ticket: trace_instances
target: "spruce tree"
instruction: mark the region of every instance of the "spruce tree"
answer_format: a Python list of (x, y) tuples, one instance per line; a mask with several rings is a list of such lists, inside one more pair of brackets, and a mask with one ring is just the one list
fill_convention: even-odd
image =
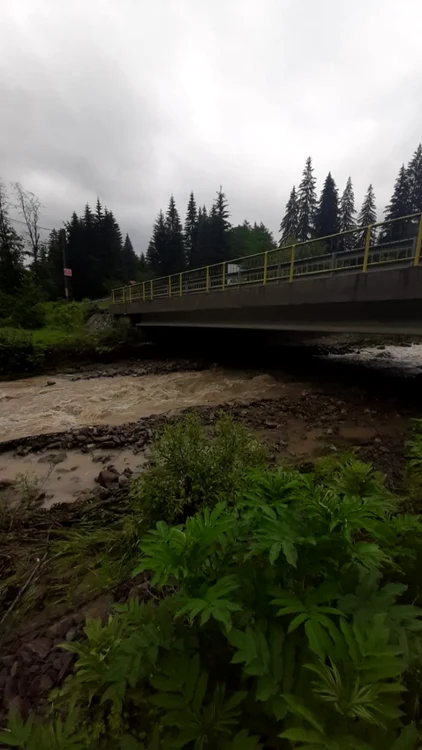
[(210, 222), (205, 204), (202, 208), (200, 207), (198, 211), (198, 218), (197, 239), (195, 247), (195, 252), (191, 260), (191, 268), (200, 268), (208, 263), (210, 240)]
[(11, 223), (8, 212), (9, 208), (9, 202), (5, 187), (0, 180), (0, 291), (6, 294), (15, 294), (22, 283), (24, 270), (23, 265), (23, 240), (16, 232)]
[(152, 237), (149, 244), (147, 252), (147, 260), (151, 269), (156, 276), (164, 276), (169, 274), (169, 235), (168, 224), (161, 209), (154, 224)]
[(166, 264), (166, 269), (165, 274), (168, 275), (181, 272), (185, 269), (186, 265), (183, 233), (182, 226), (173, 195), (171, 195), (166, 216), (166, 224), (168, 235), (168, 254)]
[(128, 234), (126, 234), (125, 240), (123, 245), (122, 254), (123, 276), (126, 283), (133, 280), (136, 280), (137, 272), (139, 268), (139, 260), (133, 248), (132, 243)]
[[(358, 226), (361, 227), (367, 226), (376, 223), (377, 219), (375, 196), (372, 184), (370, 184), (364, 199), (361, 210), (358, 216)], [(366, 236), (366, 232), (362, 232), (357, 239), (357, 245), (361, 246), (364, 241)], [(374, 243), (376, 239), (376, 230), (375, 228), (371, 230), (371, 243)]]
[(145, 275), (148, 271), (148, 262), (144, 253), (145, 252), (141, 252), (141, 254), (139, 258), (138, 268), (141, 275)]
[(100, 225), (104, 217), (104, 214), (102, 206), (99, 198), (97, 195), (96, 209), (95, 214), (96, 220), (98, 225)]
[[(396, 219), (402, 216), (409, 215), (412, 211), (410, 185), (408, 173), (403, 164), (396, 179), (391, 199), (385, 210), (385, 221)], [(387, 224), (383, 229), (381, 237), (382, 242), (393, 242), (405, 238), (407, 233), (411, 234), (412, 230), (409, 221), (395, 221), (391, 224)]]
[(158, 255), (155, 248), (154, 235), (155, 225), (154, 223), (153, 231), (153, 235), (150, 240), (148, 246), (146, 253), (146, 262), (147, 266), (154, 275), (157, 273), (158, 265)]
[(193, 191), (191, 192), (187, 208), (187, 212), (184, 227), (184, 237), (186, 261), (188, 267), (192, 267), (195, 256), (195, 245), (197, 240), (198, 222), (198, 213)]
[[(98, 237), (96, 217), (88, 203), (86, 204), (81, 222), (80, 250), (82, 267), (80, 270), (72, 268), (72, 283), (73, 293), (76, 299), (90, 297), (94, 299), (102, 297), (106, 292), (103, 287), (102, 281), (104, 277), (108, 275), (108, 259), (105, 253), (105, 239), (103, 235)], [(80, 278), (76, 281), (77, 274)]]
[(298, 197), (295, 186), (292, 187), (289, 199), (286, 205), (285, 213), (280, 226), (281, 238), (279, 244), (280, 248), (284, 245), (289, 244), (297, 239), (298, 231), (299, 210)]
[(209, 244), (207, 253), (205, 259), (205, 264), (210, 265), (219, 263), (230, 258), (230, 233), (231, 225), (229, 219), (230, 214), (225, 193), (220, 189), (217, 193), (217, 197), (213, 204), (208, 221), (209, 223), (208, 230), (209, 234), (208, 239)]
[(306, 161), (300, 185), (298, 191), (298, 224), (297, 237), (298, 241), (305, 241), (310, 239), (314, 236), (315, 228), (315, 215), (317, 203), (316, 192), (315, 188), (316, 184), (316, 180), (313, 175), (312, 159), (309, 156)]
[(422, 144), (419, 144), (408, 165), (407, 171), (409, 183), (410, 199), (410, 213), (422, 212)]
[(121, 231), (112, 211), (105, 208), (100, 235), (102, 239), (101, 250), (102, 270), (102, 280), (104, 292), (108, 290), (112, 284), (118, 285), (123, 278), (123, 258), (122, 253), (123, 241)]
[[(97, 299), (103, 296), (114, 286), (122, 285), (127, 278), (124, 272), (123, 245), (121, 230), (112, 212), (102, 207), (98, 198), (94, 213), (87, 203), (81, 218), (74, 211), (70, 221), (65, 225), (67, 233), (67, 264), (72, 270), (72, 282), (73, 296), (77, 299), (89, 298)], [(50, 264), (50, 256), (58, 257), (58, 236), (52, 235), (47, 250), (47, 260)]]
[[(356, 221), (355, 217), (356, 211), (355, 207), (354, 192), (351, 177), (349, 176), (343, 193), (340, 202), (340, 231), (343, 232), (356, 228)], [(356, 239), (356, 234), (350, 234), (340, 238), (339, 246), (342, 251), (350, 250), (354, 247)]]
[(63, 263), (62, 250), (59, 239), (59, 234), (57, 230), (53, 229), (49, 236), (47, 244), (47, 261), (49, 272), (49, 279), (51, 287), (51, 296), (53, 300), (64, 296), (64, 284)]
[(67, 238), (67, 264), (72, 270), (72, 289), (74, 298), (78, 300), (88, 297), (95, 298), (96, 287), (92, 292), (92, 278), (94, 278), (94, 285), (98, 284), (95, 277), (98, 270), (96, 265), (93, 269), (92, 257), (90, 255), (86, 256), (86, 250), (84, 242), (84, 227), (83, 222), (74, 211), (70, 221), (66, 224)]
[[(326, 178), (315, 216), (315, 221), (316, 237), (322, 237), (338, 233), (340, 229), (339, 205), (338, 192), (335, 182), (330, 171)], [(331, 249), (334, 249), (335, 241), (331, 240), (329, 243)]]

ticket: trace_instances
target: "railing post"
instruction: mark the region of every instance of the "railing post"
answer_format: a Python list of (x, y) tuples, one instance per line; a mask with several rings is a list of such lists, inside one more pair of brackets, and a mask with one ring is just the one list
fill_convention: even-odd
[(153, 281), (151, 278), (150, 283), (150, 299), (153, 300)]
[(132, 303), (132, 288), (133, 287), (129, 286), (129, 303)]
[(183, 276), (182, 272), (180, 272), (179, 277), (179, 296), (182, 296), (183, 290)]
[(210, 291), (209, 290), (209, 284), (210, 280), (209, 275), (209, 266), (206, 266), (206, 292)]
[(414, 261), (414, 266), (418, 266), (420, 261), (421, 248), (422, 244), (422, 214), (419, 221), (419, 225), (416, 243)]
[(294, 275), (295, 253), (295, 245), (293, 245), (291, 251), (290, 265), (289, 280), (290, 284), (293, 281)]
[(145, 303), (146, 296), (145, 281), (143, 281), (142, 284), (143, 284), (142, 289), (143, 300)]
[(367, 272), (369, 253), (370, 247), (371, 235), (372, 225), (369, 225), (367, 228), (365, 240), (365, 246), (363, 264), (363, 269), (362, 267), (363, 274)]
[(172, 285), (171, 276), (169, 276), (168, 287), (168, 296), (171, 297), (172, 295)]
[(222, 289), (224, 292), (225, 287), (226, 277), (226, 261), (223, 262), (222, 277)]
[(263, 279), (263, 285), (266, 285), (267, 281), (268, 258), (268, 251), (265, 251), (264, 256), (264, 260)]
[(115, 301), (115, 291), (113, 288), (112, 293), (112, 302), (114, 305)]
[(123, 297), (123, 302), (125, 305), (126, 299), (125, 288), (124, 286), (122, 291)]

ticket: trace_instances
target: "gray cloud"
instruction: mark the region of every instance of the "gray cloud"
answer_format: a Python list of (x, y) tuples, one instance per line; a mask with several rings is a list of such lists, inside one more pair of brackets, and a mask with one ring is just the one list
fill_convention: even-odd
[(97, 195), (113, 210), (124, 232), (129, 231), (138, 251), (145, 249), (155, 216), (173, 191), (182, 216), (192, 188), (199, 202), (210, 204), (220, 183), (228, 195), (233, 222), (263, 220), (276, 234), (291, 185), (299, 182), (306, 155), (312, 154), (319, 187), (330, 169), (341, 191), (351, 173), (358, 203), (370, 181), (374, 184), (380, 213), (388, 200), (399, 165), (408, 159), (422, 137), (422, 46), (420, 42), (422, 6), (419, 0), (366, 0), (345, 3), (333, 0), (216, 0), (211, 5), (197, 0), (95, 0), (64, 3), (53, 0), (18, 0), (0, 5), (0, 176), (6, 181), (17, 180), (38, 194), (43, 204), (43, 224), (58, 227), (75, 209), (80, 212), (87, 201), (93, 204)]

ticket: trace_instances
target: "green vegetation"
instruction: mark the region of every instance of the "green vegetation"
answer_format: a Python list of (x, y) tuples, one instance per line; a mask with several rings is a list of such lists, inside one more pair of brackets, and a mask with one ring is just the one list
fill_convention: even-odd
[[(222, 416), (210, 436), (193, 418), (166, 428), (155, 444), (149, 470), (134, 484), (124, 516), (116, 529), (105, 523), (94, 544), (89, 527), (78, 529), (79, 539), (57, 539), (54, 551), (71, 570), (71, 550), (92, 571), (89, 549), (96, 545), (97, 560), (111, 569), (124, 557), (135, 574), (146, 573), (153, 588), (150, 602), (134, 600), (119, 606), (105, 624), (88, 619), (83, 642), (62, 646), (77, 655), (75, 671), (51, 697), (51, 717), (41, 722), (11, 716), (0, 743), (30, 750), (92, 748), (249, 750), (270, 748), (312, 750), (416, 750), (420, 736), (419, 696), (421, 687), (422, 625), (420, 566), (422, 535), (420, 517), (401, 512), (401, 501), (386, 488), (383, 476), (353, 456), (320, 461), (312, 472), (262, 468), (263, 453), (254, 439)], [(422, 462), (420, 424), (407, 448), (410, 458), (406, 476), (420, 477)], [(215, 478), (217, 461), (225, 463)]]
[(131, 331), (127, 326), (115, 324), (103, 330), (92, 332), (86, 325), (86, 321), (95, 310), (95, 305), (89, 302), (83, 303), (59, 301), (55, 302), (37, 303), (32, 307), (35, 322), (40, 326), (28, 329), (6, 325), (0, 319), (0, 376), (20, 375), (32, 373), (68, 362), (70, 363), (100, 360), (121, 349), (131, 343)]
[(223, 413), (217, 421), (213, 434), (208, 434), (201, 426), (199, 418), (195, 415), (189, 416), (184, 422), (166, 427), (155, 442), (151, 464), (132, 487), (132, 496), (135, 503), (142, 509), (142, 513), (152, 522), (159, 519), (172, 523), (180, 521), (204, 507), (212, 507), (223, 498), (229, 505), (233, 503), (239, 490), (248, 483), (247, 473), (250, 469), (262, 467), (265, 461), (265, 452), (260, 444), (240, 425), (235, 424)]

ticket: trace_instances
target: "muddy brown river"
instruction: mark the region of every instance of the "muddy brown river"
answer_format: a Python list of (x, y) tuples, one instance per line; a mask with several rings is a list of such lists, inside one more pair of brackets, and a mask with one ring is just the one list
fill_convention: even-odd
[[(322, 450), (337, 450), (332, 444), (336, 436), (348, 446), (364, 441), (375, 442), (381, 452), (386, 450), (385, 441), (389, 435), (405, 434), (408, 417), (402, 420), (399, 407), (390, 414), (383, 408), (374, 410), (374, 398), (359, 387), (363, 394), (358, 397), (359, 406), (349, 415), (346, 401), (356, 390), (354, 380), (338, 378), (329, 368), (335, 369), (339, 361), (359, 366), (356, 372), (358, 380), (365, 369), (375, 375), (375, 382), (379, 383), (377, 371), (398, 372), (399, 378), (392, 391), (402, 393), (408, 390), (404, 377), (417, 378), (422, 371), (422, 345), (409, 347), (389, 346), (362, 349), (358, 352), (327, 358), (332, 360), (322, 378), (315, 380), (307, 366), (298, 374), (273, 370), (273, 374), (249, 370), (236, 370), (216, 366), (201, 370), (185, 370), (160, 374), (120, 374), (118, 369), (111, 377), (97, 377), (89, 374), (44, 376), (0, 383), (0, 442), (77, 429), (84, 426), (103, 425), (114, 427), (159, 414), (171, 414), (177, 410), (194, 406), (216, 406), (236, 401), (269, 403), (268, 399), (281, 399), (300, 406), (285, 420), (270, 413), (261, 420), (265, 431), (270, 432), (273, 440), (281, 440), (282, 451), (288, 459), (317, 454)], [(102, 467), (112, 463), (120, 473), (127, 469), (135, 473), (143, 470), (146, 458), (123, 443), (109, 452), (91, 446), (88, 452), (72, 449), (55, 457), (41, 451), (20, 455), (10, 452), (0, 453), (0, 485), (19, 478), (19, 482), (36, 482), (44, 494), (43, 505), (47, 507), (57, 502), (71, 502), (96, 488), (96, 478)], [(307, 421), (301, 405), (307, 393), (317, 395), (322, 407), (338, 388), (344, 401), (338, 401), (335, 418), (319, 416)], [(327, 376), (334, 378), (329, 384)]]
[(53, 380), (45, 376), (0, 384), (0, 441), (49, 432), (57, 432), (83, 425), (107, 424), (116, 425), (176, 409), (198, 405), (216, 405), (240, 399), (262, 399), (275, 397), (284, 393), (286, 386), (268, 374), (251, 374), (212, 368), (198, 372), (180, 372), (161, 375), (147, 375), (140, 377), (120, 376), (108, 378), (75, 381), (66, 376), (54, 376), (54, 386), (46, 383)]

